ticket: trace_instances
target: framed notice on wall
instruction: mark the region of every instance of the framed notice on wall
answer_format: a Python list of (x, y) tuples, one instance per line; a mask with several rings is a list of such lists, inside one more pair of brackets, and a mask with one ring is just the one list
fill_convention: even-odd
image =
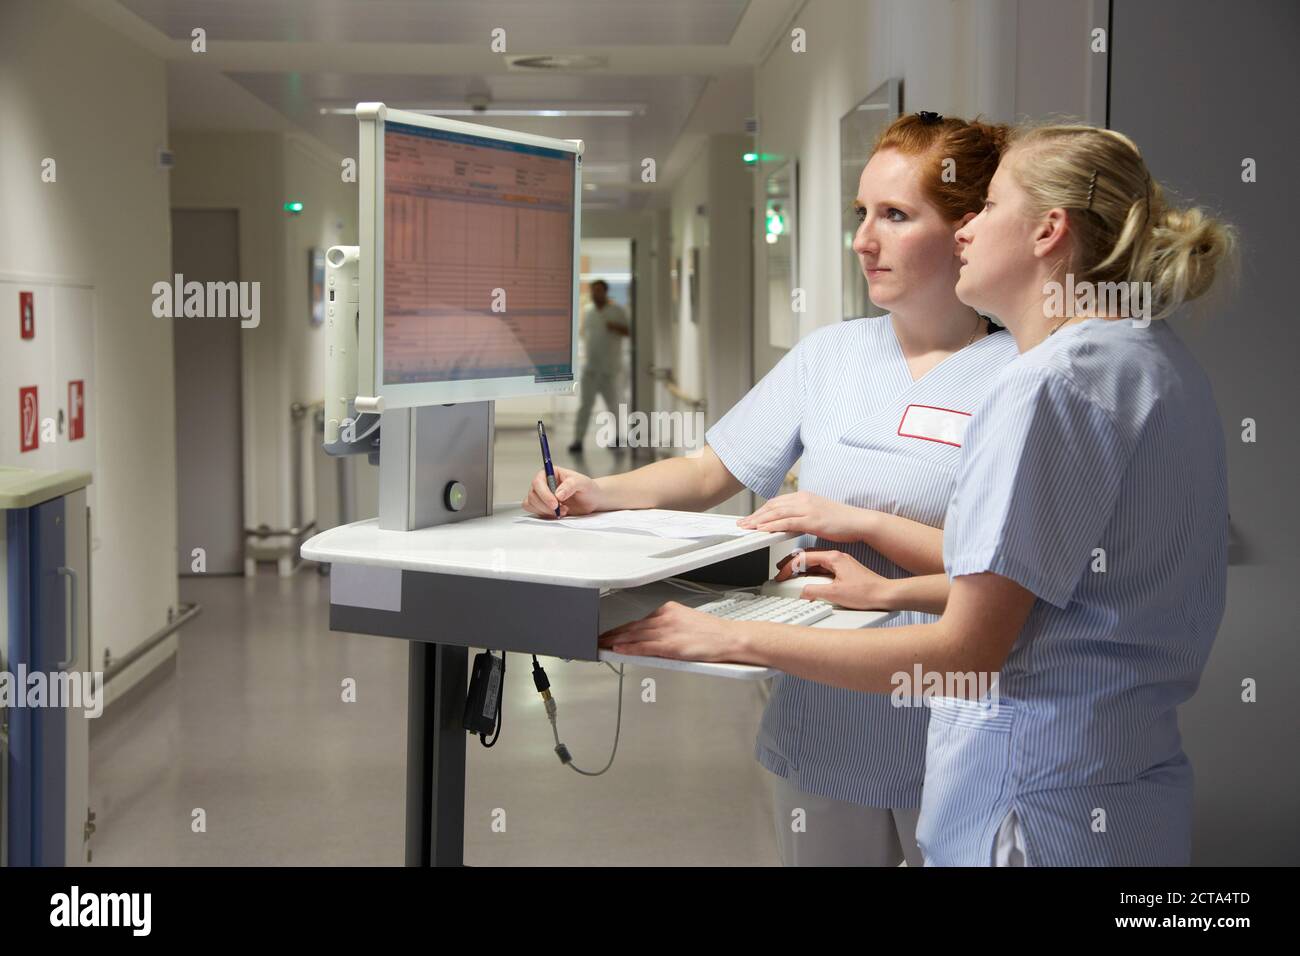
[(765, 181), (764, 246), (766, 252), (769, 328), (769, 341), (773, 347), (789, 349), (798, 341), (800, 333), (801, 297), (796, 297), (795, 291), (798, 286), (797, 237), (797, 205), (798, 183), (797, 160), (789, 159), (768, 174)]
[(698, 247), (693, 247), (689, 250), (688, 263), (688, 280), (689, 300), (691, 312), (691, 320), (694, 324), (699, 322), (700, 285), (700, 255)]
[(309, 252), (309, 301), (310, 305), (309, 322), (311, 326), (316, 327), (323, 325), (325, 314), (325, 288), (324, 284), (325, 262), (325, 251), (319, 248), (311, 248)]
[(854, 207), (860, 176), (878, 136), (901, 112), (901, 80), (891, 79), (880, 86), (842, 117), (840, 124), (841, 210), (842, 320), (884, 314), (870, 301), (868, 285), (853, 245), (858, 223)]

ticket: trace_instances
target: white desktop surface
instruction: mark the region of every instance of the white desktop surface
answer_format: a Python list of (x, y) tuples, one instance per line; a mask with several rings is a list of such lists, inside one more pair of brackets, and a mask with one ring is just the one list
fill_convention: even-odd
[(589, 531), (516, 522), (525, 513), (519, 503), (497, 507), (493, 515), (408, 532), (379, 530), (376, 519), (367, 519), (320, 532), (302, 544), (301, 557), (320, 562), (397, 568), (415, 571), (579, 587), (614, 588), (637, 587), (798, 537), (788, 533), (752, 532), (720, 543), (704, 545), (670, 557), (654, 557), (662, 552), (689, 547), (696, 542), (647, 535)]

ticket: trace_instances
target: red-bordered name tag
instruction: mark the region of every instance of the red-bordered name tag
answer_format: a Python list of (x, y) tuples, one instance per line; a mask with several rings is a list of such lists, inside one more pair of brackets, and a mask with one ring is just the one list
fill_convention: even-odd
[(898, 436), (938, 442), (956, 447), (961, 447), (966, 428), (971, 418), (971, 413), (933, 406), (911, 404), (906, 407), (897, 431)]

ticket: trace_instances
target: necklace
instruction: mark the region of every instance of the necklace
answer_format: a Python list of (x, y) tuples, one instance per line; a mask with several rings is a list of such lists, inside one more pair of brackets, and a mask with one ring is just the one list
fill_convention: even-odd
[(1068, 321), (1070, 317), (1068, 316), (1063, 319), (1049, 332), (1049, 336), (1053, 335)]
[(977, 334), (984, 325), (984, 317), (980, 315), (977, 315), (977, 322), (976, 326), (967, 342), (963, 348), (972, 344)]

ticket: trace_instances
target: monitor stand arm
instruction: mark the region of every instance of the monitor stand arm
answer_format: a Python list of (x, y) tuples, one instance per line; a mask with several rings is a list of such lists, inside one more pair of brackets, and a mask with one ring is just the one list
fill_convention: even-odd
[(363, 321), (360, 289), (363, 260), (361, 246), (333, 246), (326, 253), (324, 449), (334, 456), (368, 454), (373, 464), (377, 454), (380, 476), (379, 527), (384, 530), (409, 531), (493, 514), (494, 403), (490, 401), (388, 409), (382, 396), (358, 393), (376, 390), (368, 371), (373, 360), (371, 329)]

